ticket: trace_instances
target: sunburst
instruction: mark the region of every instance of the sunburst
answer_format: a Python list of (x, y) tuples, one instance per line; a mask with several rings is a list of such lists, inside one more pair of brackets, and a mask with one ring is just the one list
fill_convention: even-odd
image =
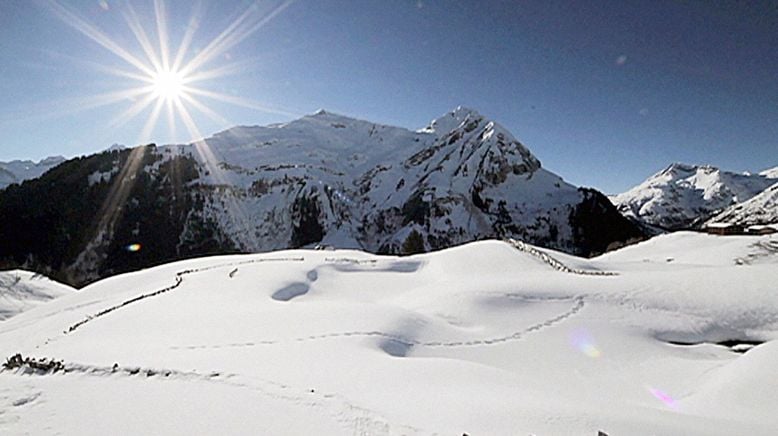
[(152, 83), (154, 87), (154, 94), (158, 99), (167, 100), (172, 100), (179, 99), (187, 93), (184, 89), (184, 84), (186, 79), (179, 71), (164, 70), (156, 73), (152, 78)]
[[(169, 128), (171, 137), (175, 137), (176, 120), (181, 120), (193, 142), (194, 151), (205, 166), (205, 172), (219, 184), (225, 183), (225, 176), (213, 151), (200, 132), (190, 110), (196, 111), (221, 124), (228, 124), (227, 120), (200, 99), (218, 100), (230, 104), (292, 117), (296, 115), (282, 109), (272, 108), (245, 98), (221, 93), (198, 86), (201, 82), (228, 75), (240, 69), (239, 64), (221, 65), (211, 68), (207, 67), (233, 47), (260, 29), (290, 5), (293, 0), (283, 0), (269, 8), (264, 6), (268, 2), (254, 2), (220, 33), (200, 50), (190, 55), (190, 49), (200, 18), (199, 8), (195, 8), (176, 51), (172, 52), (167, 26), (166, 6), (163, 0), (153, 0), (156, 43), (152, 40), (138, 15), (130, 3), (124, 3), (122, 14), (126, 23), (140, 46), (142, 54), (134, 54), (131, 48), (122, 46), (71, 8), (55, 0), (48, 0), (45, 6), (65, 23), (118, 57), (125, 65), (121, 67), (98, 66), (101, 71), (136, 81), (138, 86), (84, 98), (82, 108), (93, 108), (130, 100), (130, 105), (109, 123), (108, 128), (119, 127), (147, 110), (148, 116), (138, 136), (138, 143), (147, 143), (156, 125), (164, 118)], [(135, 174), (142, 169), (143, 147), (134, 148), (112, 184), (111, 189), (101, 208), (99, 221), (90, 245), (99, 248), (101, 239), (111, 235), (137, 178)], [(247, 215), (236, 198), (223, 198), (233, 217), (250, 235)], [(108, 9), (108, 3), (99, 3), (103, 9)]]
[[(114, 67), (100, 66), (101, 71), (139, 82), (137, 86), (85, 98), (83, 108), (92, 108), (129, 101), (130, 105), (112, 119), (107, 127), (115, 129), (147, 111), (148, 117), (138, 136), (137, 142), (149, 142), (153, 129), (163, 120), (167, 122), (170, 136), (175, 137), (175, 127), (178, 120), (183, 124), (192, 140), (200, 140), (202, 136), (192, 117), (192, 109), (223, 126), (228, 123), (226, 119), (201, 100), (203, 98), (286, 116), (297, 115), (283, 109), (275, 108), (241, 97), (221, 93), (198, 86), (199, 83), (229, 75), (239, 71), (238, 64), (222, 64), (209, 69), (209, 64), (222, 59), (223, 54), (259, 30), (291, 4), (294, 0), (285, 0), (268, 7), (266, 2), (254, 2), (202, 49), (193, 54), (190, 49), (201, 18), (200, 7), (195, 7), (177, 49), (173, 53), (168, 29), (166, 5), (163, 0), (153, 0), (154, 21), (153, 34), (149, 33), (131, 3), (124, 3), (120, 12), (141, 49), (141, 53), (134, 54), (132, 48), (121, 45), (98, 27), (81, 16), (74, 9), (55, 0), (47, 0), (46, 7), (65, 23), (118, 57), (125, 66)], [(109, 4), (101, 2), (102, 8), (107, 9)]]

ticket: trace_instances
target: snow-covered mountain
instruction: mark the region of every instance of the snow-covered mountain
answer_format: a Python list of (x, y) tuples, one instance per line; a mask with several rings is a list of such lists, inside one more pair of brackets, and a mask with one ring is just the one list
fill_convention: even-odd
[(43, 303), (62, 296), (67, 295), (75, 291), (73, 288), (59, 283), (37, 274), (21, 270), (12, 270), (10, 271), (0, 271), (0, 321), (5, 320), (22, 312)]
[(777, 167), (771, 168), (760, 172), (759, 175), (761, 175), (768, 178), (774, 179), (778, 179), (778, 165)]
[(774, 436), (778, 427), (778, 295), (778, 236), (723, 237), (679, 231), (587, 260), (522, 244), (482, 241), (433, 253), (400, 258), (347, 250), (324, 251), (300, 250), (192, 259), (107, 279), (7, 320), (0, 327), (0, 348), (10, 360), (0, 372), (0, 434), (102, 435), (106, 434), (431, 435), (607, 435)]
[(674, 230), (697, 227), (716, 214), (731, 206), (748, 200), (757, 195), (778, 181), (778, 169), (768, 170), (756, 175), (732, 173), (708, 165), (699, 166), (675, 163), (626, 192), (610, 198), (621, 213), (630, 218), (666, 230)]
[(710, 223), (732, 223), (744, 226), (757, 225), (778, 224), (778, 180), (775, 180), (776, 183), (766, 189), (759, 194), (744, 202), (729, 207), (719, 214), (710, 219)]
[(0, 190), (5, 188), (9, 185), (15, 183), (20, 183), (26, 180), (37, 178), (50, 169), (58, 165), (66, 160), (63, 156), (54, 156), (43, 159), (37, 163), (30, 160), (16, 160), (8, 162), (0, 162)]
[[(417, 131), (382, 125), (322, 111), (284, 124), (232, 128), (193, 144), (146, 147), (104, 153), (64, 164), (37, 185), (13, 199), (0, 197), (6, 215), (35, 217), (0, 227), (15, 245), (0, 255), (22, 260), (31, 259), (62, 274), (71, 283), (80, 283), (110, 274), (191, 255), (224, 252), (252, 252), (322, 244), (385, 253), (408, 253), (439, 249), (479, 239), (511, 237), (577, 254), (589, 255), (603, 252), (610, 246), (643, 236), (640, 230), (618, 213), (606, 197), (594, 190), (577, 188), (542, 167), (538, 159), (503, 127), (470, 109), (460, 107)], [(29, 197), (58, 196), (62, 210), (38, 214), (30, 208)], [(18, 236), (18, 229), (34, 224), (36, 229), (59, 228), (58, 235)], [(140, 244), (143, 250), (125, 251), (129, 244)], [(61, 247), (61, 253), (51, 253), (51, 245)]]
[[(205, 213), (237, 236), (235, 243), (242, 249), (288, 247), (290, 239), (298, 245), (320, 242), (344, 247), (361, 247), (371, 251), (398, 252), (409, 233), (416, 230), (423, 236), (425, 248), (435, 249), (479, 238), (509, 234), (535, 241), (547, 240), (550, 245), (573, 252), (588, 252), (588, 248), (577, 250), (570, 217), (576, 206), (595, 195), (582, 191), (542, 168), (538, 159), (501, 126), (472, 110), (461, 107), (432, 122), (427, 128), (416, 132), (340, 116), (322, 111), (284, 125), (230, 129), (206, 140), (209, 150), (195, 155), (201, 165), (208, 167), (211, 174), (203, 180), (210, 186), (230, 185), (233, 197), (246, 198), (240, 212), (211, 203), (206, 204)], [(277, 205), (292, 203), (292, 214), (279, 211)], [(254, 223), (246, 232), (246, 222)]]

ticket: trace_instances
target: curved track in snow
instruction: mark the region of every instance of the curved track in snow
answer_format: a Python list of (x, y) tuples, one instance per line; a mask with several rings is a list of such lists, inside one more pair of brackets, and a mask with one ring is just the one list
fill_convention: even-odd
[(569, 267), (560, 261), (544, 252), (535, 248), (530, 245), (518, 240), (508, 238), (503, 241), (520, 251), (527, 253), (553, 268), (559, 271), (569, 273), (581, 275), (604, 276), (615, 276), (619, 274), (615, 272), (594, 270), (588, 270), (573, 268)]
[[(340, 338), (363, 337), (373, 337), (385, 339), (390, 346), (398, 346), (408, 349), (415, 347), (426, 347), (430, 348), (487, 346), (520, 339), (528, 334), (539, 331), (559, 323), (581, 311), (585, 304), (582, 296), (566, 298), (574, 303), (570, 309), (551, 318), (505, 335), (472, 340), (450, 341), (423, 341), (400, 335), (377, 330), (336, 332), (285, 339), (274, 339), (218, 345), (196, 345), (171, 347), (175, 349), (194, 349), (244, 347), (277, 344), (287, 342), (300, 342)], [(175, 280), (172, 285), (134, 297), (89, 316), (67, 328), (63, 333), (70, 334), (82, 326), (96, 319), (135, 303), (167, 293), (179, 288), (187, 275), (230, 266), (229, 278), (233, 278), (239, 266), (249, 264), (267, 262), (302, 262), (304, 257), (291, 257), (289, 258), (264, 258), (219, 264), (200, 268), (186, 269), (175, 273)], [(520, 241), (510, 239), (505, 241), (515, 248), (536, 257), (550, 266), (560, 271), (577, 274), (604, 276), (617, 274), (611, 272), (582, 270), (570, 268), (548, 255)]]
[[(276, 261), (304, 261), (301, 256), (296, 258), (265, 258), (221, 264), (201, 268), (189, 269), (180, 271), (175, 274), (175, 283), (169, 286), (131, 298), (87, 317), (80, 321), (70, 326), (63, 333), (68, 334), (85, 324), (105, 315), (134, 303), (166, 293), (174, 290), (182, 284), (184, 276), (192, 274), (220, 268), (256, 263)], [(231, 278), (234, 274), (234, 270), (230, 274)]]
[(573, 303), (570, 309), (553, 317), (505, 335), (472, 340), (456, 341), (423, 341), (410, 338), (405, 336), (377, 330), (369, 331), (354, 331), (336, 332), (285, 339), (274, 339), (216, 345), (195, 345), (170, 347), (174, 349), (212, 349), (272, 345), (293, 342), (303, 342), (329, 339), (363, 337), (373, 337), (385, 339), (399, 345), (409, 348), (416, 347), (441, 348), (486, 346), (498, 344), (521, 339), (528, 335), (553, 326), (573, 316), (582, 310), (586, 304), (582, 296), (569, 298)]

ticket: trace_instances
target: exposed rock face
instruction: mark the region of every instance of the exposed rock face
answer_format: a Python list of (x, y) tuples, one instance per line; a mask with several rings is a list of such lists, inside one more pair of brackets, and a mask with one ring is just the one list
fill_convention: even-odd
[[(220, 252), (260, 251), (320, 244), (388, 253), (416, 252), (446, 247), (478, 239), (511, 237), (581, 255), (600, 253), (610, 245), (643, 236), (639, 229), (619, 214), (605, 196), (593, 190), (576, 188), (542, 167), (538, 159), (503, 127), (472, 110), (459, 107), (418, 131), (380, 125), (321, 111), (286, 124), (233, 128), (194, 144), (116, 150), (64, 163), (43, 177), (11, 188), (0, 194), (0, 213), (14, 218), (0, 223), (0, 238), (10, 238), (13, 242), (0, 248), (0, 260), (33, 264), (77, 284), (108, 275), (190, 255)], [(141, 244), (141, 250), (127, 250), (128, 244)]]

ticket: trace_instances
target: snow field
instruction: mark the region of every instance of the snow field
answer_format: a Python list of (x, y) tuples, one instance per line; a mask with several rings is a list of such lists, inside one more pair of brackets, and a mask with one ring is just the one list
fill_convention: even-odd
[[(224, 433), (229, 434), (581, 434), (657, 434), (662, 435), (775, 434), (778, 429), (778, 379), (773, 374), (778, 355), (778, 257), (767, 253), (752, 264), (738, 264), (735, 259), (750, 256), (771, 236), (730, 238), (677, 232), (589, 260), (541, 250), (569, 268), (616, 273), (607, 277), (558, 271), (538, 257), (500, 241), (482, 241), (434, 253), (403, 258), (372, 255), (352, 250), (317, 251), (303, 250), (188, 260), (104, 280), (0, 323), (0, 347), (9, 354), (63, 359), (67, 370), (42, 376), (9, 369), (0, 373), (0, 432), (5, 434), (61, 432), (65, 434), (143, 433), (158, 434)], [(752, 340), (765, 342), (742, 354), (715, 343), (725, 340)], [(86, 320), (71, 332), (68, 327)]]

